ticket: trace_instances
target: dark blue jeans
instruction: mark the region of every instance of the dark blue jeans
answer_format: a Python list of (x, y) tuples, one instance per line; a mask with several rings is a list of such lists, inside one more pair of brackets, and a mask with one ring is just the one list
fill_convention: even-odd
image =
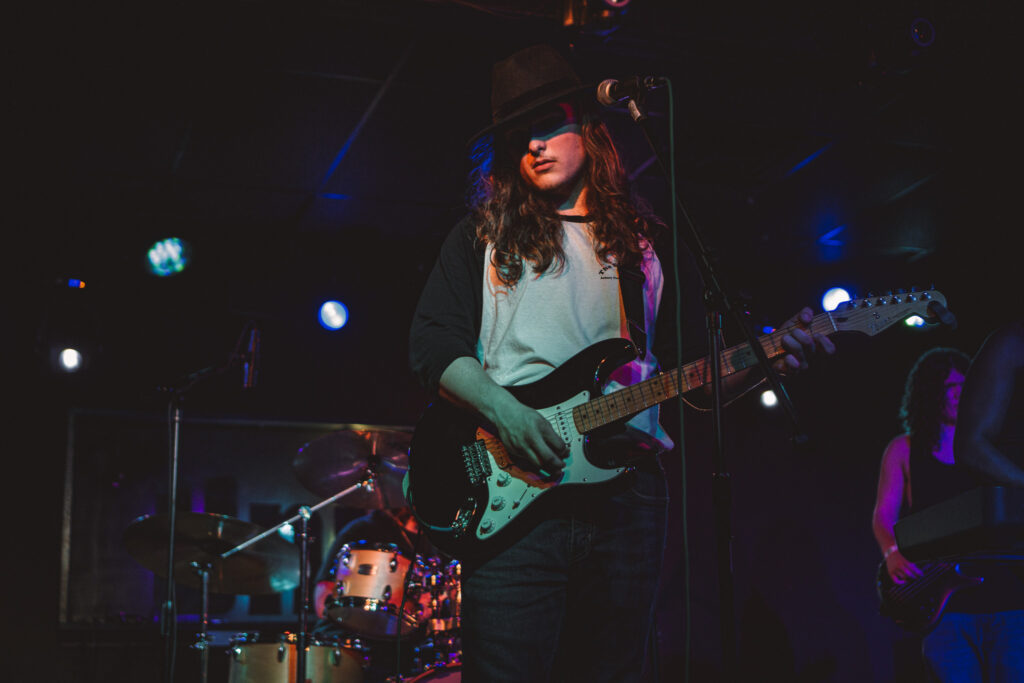
[(467, 683), (541, 683), (545, 681), (639, 681), (643, 671), (648, 636), (651, 629), (665, 538), (667, 499), (664, 476), (659, 467), (648, 467), (605, 485), (569, 487), (546, 494), (560, 497), (548, 516), (514, 544), (476, 567), (469, 561), (463, 579), (462, 626), (463, 667), (462, 680)]
[(946, 613), (935, 629), (924, 638), (922, 649), (931, 680), (954, 683), (1018, 683), (1024, 680), (1024, 610), (987, 614)]

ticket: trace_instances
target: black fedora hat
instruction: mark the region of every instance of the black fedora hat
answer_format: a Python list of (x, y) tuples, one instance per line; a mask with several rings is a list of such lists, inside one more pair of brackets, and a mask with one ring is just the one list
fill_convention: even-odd
[(524, 48), (495, 64), (492, 69), (492, 84), (491, 103), (492, 123), (469, 139), (471, 143), (484, 135), (491, 134), (514, 123), (539, 108), (567, 97), (572, 97), (593, 86), (582, 81), (570, 64), (556, 49), (548, 45), (541, 44)]

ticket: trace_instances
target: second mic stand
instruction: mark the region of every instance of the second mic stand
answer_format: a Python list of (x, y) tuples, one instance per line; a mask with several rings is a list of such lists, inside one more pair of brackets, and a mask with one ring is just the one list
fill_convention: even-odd
[(299, 626), (297, 637), (296, 668), (296, 683), (306, 683), (308, 638), (309, 590), (309, 546), (308, 521), (314, 512), (360, 489), (372, 492), (375, 484), (376, 474), (371, 470), (367, 470), (363, 480), (318, 503), (312, 507), (304, 506), (300, 507), (297, 514), (287, 519), (220, 555), (220, 559), (225, 559), (294, 523), (299, 522), (300, 569), (299, 588), (300, 595)]
[(682, 211), (688, 230), (682, 235), (695, 259), (704, 284), (711, 373), (712, 398), (713, 462), (712, 498), (715, 517), (716, 553), (719, 584), (723, 673), (727, 683), (737, 680), (736, 662), (738, 657), (734, 583), (732, 565), (732, 485), (725, 454), (722, 421), (723, 404), (721, 363), (722, 341), (722, 319), (724, 314), (731, 316), (742, 331), (771, 387), (794, 427), (794, 441), (799, 443), (806, 439), (790, 399), (759, 341), (741, 314), (741, 308), (723, 286), (697, 228), (692, 222), (676, 192), (674, 178), (649, 130), (644, 90), (628, 100), (627, 107), (630, 115), (640, 128), (665, 176), (670, 180), (670, 191), (676, 207)]
[[(177, 641), (177, 609), (175, 579), (176, 550), (175, 546), (180, 458), (180, 434), (182, 421), (182, 403), (187, 392), (207, 378), (224, 373), (240, 360), (247, 360), (240, 352), (243, 337), (254, 329), (254, 323), (248, 323), (224, 365), (204, 368), (187, 376), (180, 387), (160, 387), (159, 391), (171, 393), (168, 409), (170, 439), (168, 453), (168, 519), (166, 596), (160, 610), (160, 632), (164, 642), (164, 657), (161, 676), (164, 683), (174, 683)], [(203, 676), (206, 675), (207, 651), (205, 637), (196, 646), (202, 648)], [(198, 567), (204, 584), (204, 601), (208, 574)], [(252, 368), (246, 367), (247, 377), (251, 376)], [(245, 387), (251, 386), (247, 378)], [(247, 362), (251, 363), (253, 359), (248, 357)]]

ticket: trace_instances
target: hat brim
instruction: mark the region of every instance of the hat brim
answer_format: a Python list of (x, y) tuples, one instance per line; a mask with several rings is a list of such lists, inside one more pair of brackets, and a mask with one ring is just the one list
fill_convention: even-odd
[(589, 89), (593, 91), (597, 85), (588, 83), (576, 85), (561, 91), (553, 93), (542, 98), (535, 100), (529, 104), (507, 115), (500, 120), (479, 131), (466, 141), (467, 146), (471, 146), (483, 136), (496, 133), (513, 125), (530, 114), (547, 105), (569, 97), (574, 96)]

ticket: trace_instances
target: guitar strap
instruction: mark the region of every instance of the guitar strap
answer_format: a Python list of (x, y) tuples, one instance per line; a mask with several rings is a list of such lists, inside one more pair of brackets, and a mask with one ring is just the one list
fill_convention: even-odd
[(643, 286), (646, 280), (645, 275), (639, 267), (618, 267), (619, 282), (630, 339), (636, 348), (641, 359), (646, 358), (647, 344), (647, 338), (645, 327)]

